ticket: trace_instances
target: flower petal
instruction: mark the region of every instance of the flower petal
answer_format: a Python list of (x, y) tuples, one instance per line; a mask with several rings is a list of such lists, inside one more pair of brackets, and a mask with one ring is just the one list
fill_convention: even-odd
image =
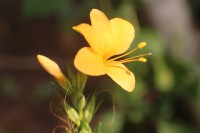
[(112, 38), (112, 29), (109, 21), (105, 14), (99, 10), (95, 9), (94, 9), (90, 12), (90, 16), (92, 27), (94, 28), (95, 34), (95, 35), (97, 39), (96, 41), (97, 41), (96, 45), (98, 45), (95, 47), (100, 47), (100, 50), (104, 53), (102, 53), (103, 55), (110, 51), (113, 47)]
[(101, 47), (102, 46), (98, 45), (99, 40), (98, 42), (99, 38), (98, 40), (99, 37), (94, 34), (96, 34), (93, 28), (93, 27), (90, 26), (90, 25), (83, 23), (77, 26), (72, 27), (72, 28), (83, 35), (86, 40), (96, 53), (100, 54), (101, 56), (103, 52), (101, 49)]
[(80, 49), (75, 57), (74, 64), (77, 69), (81, 72), (88, 75), (93, 76), (97, 76), (106, 74), (106, 71), (104, 65), (102, 56), (99, 56), (99, 55), (95, 53), (93, 49), (89, 47), (85, 47), (81, 49)]
[(90, 13), (90, 17), (92, 26), (88, 25), (89, 24), (84, 24), (84, 23), (77, 26), (74, 26), (73, 29), (77, 31), (83, 35), (87, 41), (94, 51), (100, 55), (104, 56), (105, 54), (106, 53), (110, 51), (113, 47), (112, 42), (112, 34), (111, 27), (110, 23), (108, 19), (103, 12), (100, 11), (96, 9), (93, 9)]
[(133, 91), (133, 90), (135, 86), (135, 78), (132, 72), (131, 72), (122, 64), (117, 62), (113, 62), (106, 65), (106, 67), (107, 75), (111, 77), (114, 81), (124, 89), (129, 92)]
[(110, 57), (110, 56), (124, 53), (130, 46), (132, 41), (133, 41), (135, 35), (134, 34), (134, 28), (132, 24), (125, 20), (118, 18), (113, 18), (115, 19), (111, 19), (110, 22), (112, 28), (113, 42), (113, 46), (109, 53), (110, 54), (106, 56), (109, 57)]

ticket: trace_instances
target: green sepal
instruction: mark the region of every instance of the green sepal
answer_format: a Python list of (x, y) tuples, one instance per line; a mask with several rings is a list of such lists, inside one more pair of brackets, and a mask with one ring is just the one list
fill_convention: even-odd
[(61, 82), (57, 80), (57, 82), (61, 87), (62, 88), (69, 93), (73, 93), (72, 92), (71, 88), (72, 90), (72, 86), (68, 78), (65, 77), (65, 80), (62, 82)]
[(75, 93), (72, 97), (71, 96), (72, 102), (74, 106), (79, 112), (79, 113), (82, 112), (82, 111), (85, 106), (86, 102), (85, 97), (81, 92), (79, 92)]
[(103, 100), (99, 101), (94, 110), (93, 115), (97, 112), (100, 106), (103, 102)]
[(89, 123), (91, 120), (93, 116), (95, 108), (95, 102), (96, 98), (94, 94), (89, 100), (88, 103), (87, 103), (85, 108), (84, 109), (83, 116), (84, 120), (85, 120)]
[(99, 122), (97, 126), (94, 130), (94, 133), (102, 133), (102, 122)]
[(81, 124), (81, 128), (79, 133), (92, 133), (92, 129), (90, 127), (89, 123), (85, 122), (87, 121), (82, 121)]
[(76, 93), (77, 91), (79, 92), (83, 92), (83, 91), (85, 87), (85, 85), (87, 81), (87, 75), (84, 74), (78, 71), (77, 72), (73, 71), (69, 66), (68, 69), (68, 73), (69, 79), (71, 82), (72, 87), (73, 85), (73, 93)]
[(83, 92), (84, 89), (87, 81), (87, 75), (86, 75), (82, 73), (78, 72), (76, 76), (76, 80), (77, 82), (76, 86), (78, 90), (79, 91)]

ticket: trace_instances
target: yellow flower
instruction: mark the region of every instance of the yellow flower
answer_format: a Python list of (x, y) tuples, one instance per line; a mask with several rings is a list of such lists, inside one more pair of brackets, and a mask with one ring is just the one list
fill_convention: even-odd
[(127, 69), (122, 63), (130, 62), (135, 61), (139, 61), (146, 62), (146, 59), (141, 56), (150, 55), (146, 54), (124, 59), (120, 59), (138, 49), (142, 48), (147, 44), (144, 42), (140, 43), (136, 48), (131, 51), (127, 53), (123, 54), (130, 46), (134, 38), (134, 28), (131, 23), (127, 21), (120, 18), (115, 18), (110, 20), (106, 17), (104, 13), (94, 8), (90, 13), (91, 25), (84, 23), (73, 27), (73, 29), (82, 34), (90, 45), (90, 47), (84, 47), (78, 51), (74, 61), (75, 67), (80, 71), (85, 74), (92, 76), (98, 76), (106, 74), (111, 77), (114, 81), (124, 89), (130, 92), (134, 90), (135, 84), (135, 79), (134, 74)]
[(57, 64), (55, 62), (48, 58), (42, 55), (37, 55), (37, 58), (41, 66), (51, 75), (56, 79), (58, 83), (62, 86), (65, 84), (66, 80), (65, 76), (64, 75)]

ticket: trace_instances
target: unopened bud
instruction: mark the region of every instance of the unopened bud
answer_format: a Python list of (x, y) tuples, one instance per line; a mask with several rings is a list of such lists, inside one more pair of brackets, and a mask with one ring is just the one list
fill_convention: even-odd
[(78, 113), (74, 108), (67, 104), (66, 106), (66, 110), (65, 110), (70, 120), (74, 122), (75, 124), (80, 125), (80, 118)]
[(61, 79), (59, 78), (64, 77), (63, 74), (60, 69), (58, 65), (56, 64), (58, 63), (56, 63), (52, 60), (42, 55), (37, 55), (37, 58), (41, 66), (51, 75), (57, 79)]
[(46, 71), (47, 72), (54, 77), (60, 86), (65, 89), (68, 89), (69, 87), (68, 88), (69, 82), (67, 78), (66, 78), (57, 64), (57, 63), (50, 59), (42, 55), (37, 55), (37, 58), (40, 64)]

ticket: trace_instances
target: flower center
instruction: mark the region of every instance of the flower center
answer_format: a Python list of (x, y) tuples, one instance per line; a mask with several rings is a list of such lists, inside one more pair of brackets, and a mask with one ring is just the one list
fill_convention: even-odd
[(124, 63), (136, 61), (146, 62), (147, 60), (147, 59), (143, 57), (147, 56), (152, 55), (152, 53), (148, 53), (135, 56), (124, 59), (120, 59), (122, 58), (128, 55), (129, 55), (135, 51), (139, 49), (141, 49), (146, 46), (146, 42), (142, 42), (140, 43), (139, 43), (137, 47), (130, 51), (126, 53), (113, 58), (107, 60), (106, 63), (113, 62), (113, 61), (117, 61), (121, 63)]

